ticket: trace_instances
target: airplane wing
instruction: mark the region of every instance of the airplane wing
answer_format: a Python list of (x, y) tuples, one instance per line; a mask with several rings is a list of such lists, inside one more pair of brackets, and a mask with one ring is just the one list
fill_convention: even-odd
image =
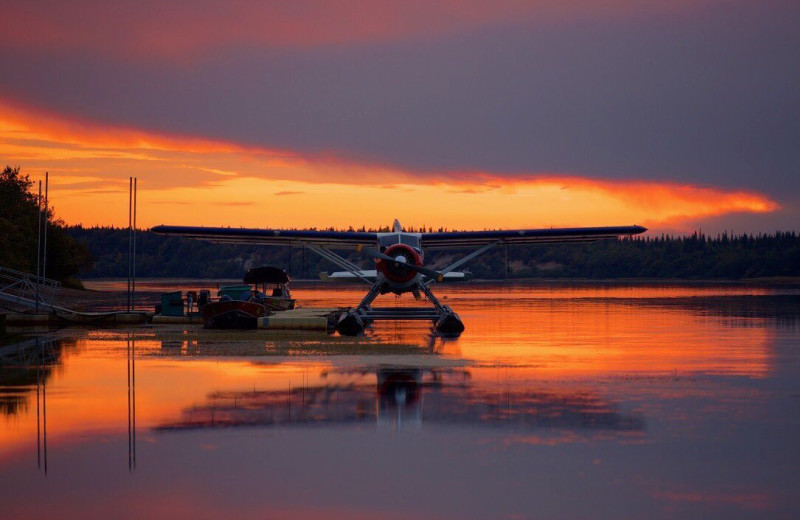
[(496, 242), (511, 244), (527, 244), (577, 242), (589, 242), (604, 239), (635, 235), (645, 232), (647, 229), (641, 226), (632, 226), (534, 229), (486, 231), (465, 231), (421, 233), (421, 244), (424, 249), (466, 248), (476, 246), (481, 246)]
[[(319, 273), (320, 280), (326, 282), (361, 282), (363, 278), (374, 281), (377, 277), (377, 270), (360, 270), (355, 272), (343, 271), (339, 271), (331, 273), (323, 272)], [(472, 276), (471, 272), (463, 271), (451, 271), (443, 274), (442, 279), (439, 283), (446, 282), (457, 282), (470, 280)]]
[[(247, 228), (201, 227), (159, 225), (151, 229), (155, 233), (209, 241), (219, 243), (301, 246), (307, 244), (333, 248), (347, 248), (363, 245), (375, 245), (379, 233), (367, 232), (267, 229)], [(483, 231), (461, 231), (426, 233), (421, 233), (421, 247), (430, 249), (463, 248), (485, 245), (496, 242), (512, 244), (558, 243), (565, 242), (588, 242), (622, 236), (639, 234), (645, 232), (647, 228), (635, 226), (565, 228)]]
[(188, 238), (205, 240), (216, 243), (271, 245), (300, 246), (306, 244), (335, 248), (346, 248), (362, 245), (374, 245), (377, 240), (377, 233), (363, 232), (300, 230), (205, 227), (176, 226), (159, 225), (150, 230), (158, 234), (177, 236)]

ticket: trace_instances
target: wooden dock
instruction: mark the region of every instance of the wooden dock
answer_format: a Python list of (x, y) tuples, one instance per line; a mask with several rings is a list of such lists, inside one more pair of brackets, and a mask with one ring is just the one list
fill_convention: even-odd
[(270, 316), (259, 318), (258, 323), (258, 329), (283, 330), (323, 330), (328, 332), (332, 332), (342, 311), (341, 307), (329, 308), (302, 308), (278, 312)]
[[(78, 313), (56, 311), (49, 313), (8, 313), (0, 316), (0, 324), (18, 327), (28, 327), (58, 325), (88, 325), (107, 326), (140, 324), (149, 321), (154, 325), (202, 325), (203, 321), (199, 313), (195, 313), (185, 316), (167, 316), (138, 312)], [(302, 307), (297, 309), (276, 312), (269, 316), (258, 319), (257, 328), (267, 330), (317, 330), (332, 333), (342, 311), (342, 307)]]
[(202, 316), (198, 313), (193, 313), (189, 315), (179, 316), (167, 316), (159, 314), (154, 315), (151, 320), (151, 323), (155, 325), (174, 324), (203, 324)]
[[(339, 307), (326, 307), (322, 308), (310, 307), (303, 307), (290, 310), (276, 312), (269, 316), (259, 318), (257, 322), (257, 329), (274, 330), (316, 330), (332, 332), (343, 309)], [(178, 324), (202, 324), (202, 317), (196, 313), (186, 316), (170, 316), (156, 315), (152, 317), (151, 323), (155, 325)]]

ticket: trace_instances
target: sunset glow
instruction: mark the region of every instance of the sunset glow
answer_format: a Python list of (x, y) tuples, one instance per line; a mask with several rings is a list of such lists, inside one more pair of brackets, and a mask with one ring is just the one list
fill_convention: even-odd
[(698, 219), (742, 212), (763, 213), (777, 210), (778, 204), (762, 194), (664, 182), (596, 180), (575, 175), (534, 172), (510, 176), (488, 172), (419, 172), (383, 165), (368, 164), (333, 156), (310, 156), (288, 150), (273, 150), (189, 136), (164, 135), (61, 118), (34, 110), (23, 110), (5, 101), (0, 118), (0, 148), (3, 156), (19, 161), (35, 181), (42, 178), (45, 170), (51, 174), (51, 198), (59, 216), (69, 223), (87, 225), (125, 225), (128, 176), (139, 177), (139, 226), (146, 227), (162, 223), (263, 227), (381, 226), (399, 217), (405, 225), (476, 229), (625, 224), (635, 223), (667, 231), (691, 231)]

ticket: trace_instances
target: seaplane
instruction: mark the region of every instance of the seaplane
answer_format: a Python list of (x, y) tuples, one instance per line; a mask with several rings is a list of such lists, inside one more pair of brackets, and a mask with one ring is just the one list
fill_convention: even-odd
[[(637, 235), (647, 231), (643, 226), (590, 227), (476, 231), (407, 232), (397, 219), (389, 232), (336, 231), (203, 227), (159, 225), (150, 230), (155, 233), (228, 244), (273, 245), (304, 247), (342, 268), (343, 272), (333, 273), (329, 279), (358, 279), (370, 285), (370, 289), (357, 306), (342, 313), (335, 329), (341, 335), (353, 336), (361, 333), (373, 322), (379, 320), (431, 320), (436, 332), (442, 335), (457, 336), (465, 330), (464, 324), (456, 312), (436, 298), (430, 287), (437, 282), (464, 280), (467, 275), (456, 270), (471, 260), (495, 247), (506, 245), (547, 244), (571, 242), (588, 242)], [(424, 249), (474, 249), (443, 269), (433, 269), (424, 265)], [(389, 293), (400, 295), (410, 292), (417, 300), (425, 298), (431, 303), (430, 307), (376, 307), (372, 305), (377, 296)], [(375, 259), (375, 270), (365, 270), (333, 250), (354, 250)]]

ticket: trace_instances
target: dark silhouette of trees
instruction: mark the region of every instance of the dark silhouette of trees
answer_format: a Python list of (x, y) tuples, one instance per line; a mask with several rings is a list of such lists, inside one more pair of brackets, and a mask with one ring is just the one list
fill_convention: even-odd
[[(731, 236), (723, 234), (712, 237), (697, 233), (687, 236), (658, 235), (583, 244), (566, 244), (496, 248), (468, 263), (466, 268), (480, 279), (560, 278), (611, 279), (622, 278), (699, 279), (735, 279), (800, 276), (800, 237), (794, 232), (778, 232), (773, 234)], [(301, 248), (213, 244), (206, 242), (157, 235), (144, 231), (137, 234), (137, 275), (145, 277), (239, 278), (251, 267), (268, 264), (284, 267), (294, 278), (317, 278), (319, 272), (341, 270), (336, 266)], [(126, 277), (127, 230), (104, 227), (86, 228), (77, 226), (68, 228), (69, 234), (89, 248), (95, 259), (95, 266), (88, 276), (101, 277)], [(441, 268), (468, 251), (430, 251), (426, 252), (426, 264)], [(339, 252), (365, 269), (373, 268), (371, 262), (362, 254)]]
[[(28, 175), (22, 175), (19, 169), (8, 166), (0, 173), (0, 266), (32, 273), (36, 273), (37, 237), (37, 228), (39, 224), (39, 211), (38, 196), (32, 190), (33, 184)], [(52, 206), (48, 212), (47, 263), (47, 277), (64, 281), (83, 271), (90, 271), (92, 264), (92, 259), (85, 244), (75, 240), (67, 233), (63, 222), (55, 217)]]

